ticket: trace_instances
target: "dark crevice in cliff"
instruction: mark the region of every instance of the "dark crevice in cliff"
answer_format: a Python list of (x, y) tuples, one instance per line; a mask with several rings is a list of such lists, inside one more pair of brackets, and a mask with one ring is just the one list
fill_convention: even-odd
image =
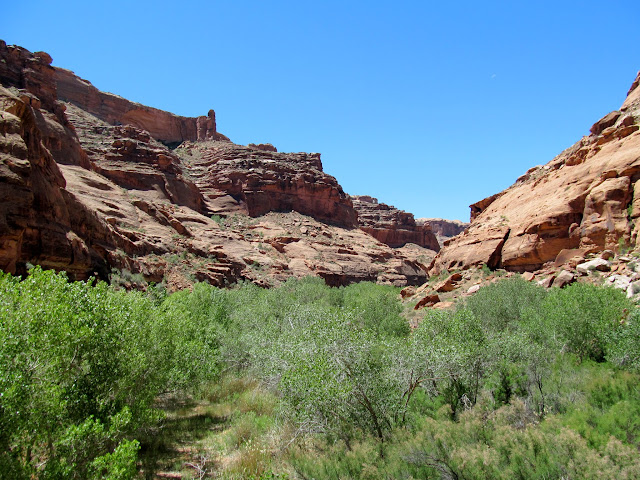
[(496, 248), (489, 258), (487, 262), (487, 266), (492, 270), (498, 269), (502, 267), (502, 250), (505, 243), (509, 237), (512, 229), (508, 229), (502, 240), (498, 244)]

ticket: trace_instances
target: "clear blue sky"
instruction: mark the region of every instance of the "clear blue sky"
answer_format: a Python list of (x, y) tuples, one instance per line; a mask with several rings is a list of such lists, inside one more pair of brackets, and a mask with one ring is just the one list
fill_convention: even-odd
[(468, 205), (508, 187), (531, 166), (545, 163), (586, 134), (593, 122), (621, 105), (640, 65), (640, 2), (634, 1), (401, 1), (230, 1), (38, 1), (4, 1), (0, 23), (0, 37), (8, 43), (51, 53), (55, 65), (70, 69), (100, 88), (132, 100), (187, 116), (203, 115), (212, 107), (217, 113), (218, 129), (238, 144), (271, 142), (281, 151), (321, 151), (325, 171), (335, 176), (349, 194), (368, 194), (420, 216), (468, 219)]

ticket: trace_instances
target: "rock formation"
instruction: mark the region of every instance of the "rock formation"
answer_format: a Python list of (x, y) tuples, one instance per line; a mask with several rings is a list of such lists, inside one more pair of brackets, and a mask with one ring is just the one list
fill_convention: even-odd
[(417, 225), (428, 225), (435, 235), (440, 245), (451, 238), (460, 234), (469, 226), (469, 223), (458, 221), (460, 220), (451, 220), (436, 218), (419, 218), (415, 220)]
[(280, 282), (292, 276), (319, 275), (331, 286), (366, 280), (403, 286), (423, 284), (427, 277), (424, 259), (418, 260), (419, 253), (391, 249), (360, 230), (352, 203), (335, 179), (323, 172), (319, 154), (285, 154), (266, 144), (245, 147), (233, 144), (216, 130), (214, 113), (198, 118), (180, 117), (103, 93), (70, 72), (52, 67), (49, 55), (0, 43), (0, 269), (13, 273), (25, 273), (29, 263), (67, 271), (72, 279), (84, 279), (94, 275), (107, 280), (113, 268), (141, 275), (149, 282), (165, 282), (170, 289), (183, 288), (197, 280), (225, 286), (242, 278), (265, 286)]
[(191, 175), (204, 196), (208, 211), (215, 214), (225, 215), (240, 212), (256, 217), (272, 211), (281, 212), (296, 211), (328, 223), (349, 228), (358, 227), (357, 215), (350, 200), (334, 177), (323, 172), (319, 153), (279, 153), (263, 146), (242, 146), (222, 141), (206, 142), (186, 142), (174, 151), (189, 168)]
[(55, 67), (55, 75), (57, 90), (57, 95), (60, 100), (71, 103), (81, 108), (86, 112), (112, 125), (130, 125), (146, 131), (156, 140), (169, 144), (190, 141), (224, 139), (216, 130), (215, 112), (211, 109), (206, 116), (194, 117), (183, 117), (167, 112), (135, 103), (113, 94), (100, 91), (88, 81), (80, 78), (71, 71)]
[(637, 246), (639, 241), (640, 193), (640, 103), (640, 73), (620, 110), (608, 114), (592, 126), (590, 135), (586, 136), (545, 165), (531, 168), (508, 189), (471, 206), (471, 224), (464, 233), (447, 242), (432, 264), (431, 273), (486, 264), (491, 268), (502, 268), (515, 271), (532, 271), (561, 257), (582, 256), (586, 253), (629, 246)]
[(395, 248), (404, 246), (409, 242), (437, 252), (441, 248), (430, 226), (425, 224), (420, 225), (415, 220), (413, 214), (405, 212), (383, 203), (379, 203), (377, 199), (369, 196), (351, 196), (355, 210), (357, 211), (360, 228), (385, 244)]

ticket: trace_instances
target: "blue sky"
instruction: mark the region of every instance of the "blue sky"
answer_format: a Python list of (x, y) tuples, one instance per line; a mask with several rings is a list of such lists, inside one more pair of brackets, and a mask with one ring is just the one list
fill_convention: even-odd
[(0, 38), (33, 51), (44, 50), (52, 55), (54, 65), (70, 69), (100, 88), (138, 102), (186, 116), (204, 115), (211, 107), (216, 111), (218, 129), (239, 144), (270, 142), (281, 151), (321, 152), (325, 171), (335, 176), (349, 194), (369, 194), (421, 217), (469, 219), (468, 205), (508, 187), (530, 167), (547, 162), (582, 137), (596, 120), (620, 106), (640, 66), (637, 48), (640, 38), (640, 1), (517, 1), (502, 2), (362, 1), (158, 1), (60, 2), (23, 0), (2, 6)]

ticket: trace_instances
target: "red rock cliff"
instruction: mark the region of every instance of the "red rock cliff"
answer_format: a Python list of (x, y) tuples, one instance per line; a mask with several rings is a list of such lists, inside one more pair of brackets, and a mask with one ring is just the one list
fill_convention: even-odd
[(193, 117), (186, 117), (178, 116), (168, 112), (135, 103), (113, 94), (101, 92), (88, 81), (80, 78), (71, 71), (55, 67), (55, 77), (57, 85), (57, 94), (59, 99), (74, 104), (83, 110), (112, 125), (128, 124), (148, 132), (154, 139), (166, 143), (179, 143), (185, 141), (212, 140), (220, 138), (216, 130), (215, 112), (210, 110), (207, 116)]
[(358, 213), (360, 228), (383, 243), (395, 248), (404, 246), (409, 242), (434, 251), (439, 251), (440, 245), (429, 225), (418, 225), (415, 220), (413, 214), (398, 209), (383, 203), (379, 203), (377, 199), (369, 196), (351, 196), (354, 207)]
[[(294, 276), (319, 275), (331, 286), (366, 280), (403, 286), (426, 281), (425, 267), (405, 254), (383, 245), (358, 229), (356, 211), (336, 180), (323, 172), (319, 154), (282, 154), (269, 144), (243, 148), (228, 141), (205, 140), (215, 134), (214, 118), (184, 119), (99, 92), (68, 73), (62, 73), (64, 87), (71, 90), (65, 98), (76, 98), (77, 104), (58, 100), (56, 78), (62, 76), (46, 54), (0, 43), (0, 267), (4, 272), (25, 273), (29, 263), (67, 271), (72, 279), (85, 279), (94, 274), (106, 280), (113, 268), (142, 275), (148, 281), (165, 282), (170, 289), (184, 288), (197, 279), (221, 286), (243, 279), (267, 286)], [(162, 143), (182, 142), (180, 147), (172, 150)], [(211, 215), (215, 213), (229, 217), (225, 220)], [(81, 92), (72, 92), (75, 84)]]
[(471, 206), (471, 224), (463, 234), (456, 237), (442, 249), (432, 265), (431, 273), (483, 264), (518, 271), (535, 270), (547, 262), (554, 261), (562, 250), (579, 249), (583, 253), (609, 248), (618, 249), (619, 245), (637, 246), (640, 239), (640, 182), (640, 99), (639, 77), (634, 82), (621, 109), (608, 114), (591, 127), (591, 133), (545, 165), (531, 168), (508, 189)]

